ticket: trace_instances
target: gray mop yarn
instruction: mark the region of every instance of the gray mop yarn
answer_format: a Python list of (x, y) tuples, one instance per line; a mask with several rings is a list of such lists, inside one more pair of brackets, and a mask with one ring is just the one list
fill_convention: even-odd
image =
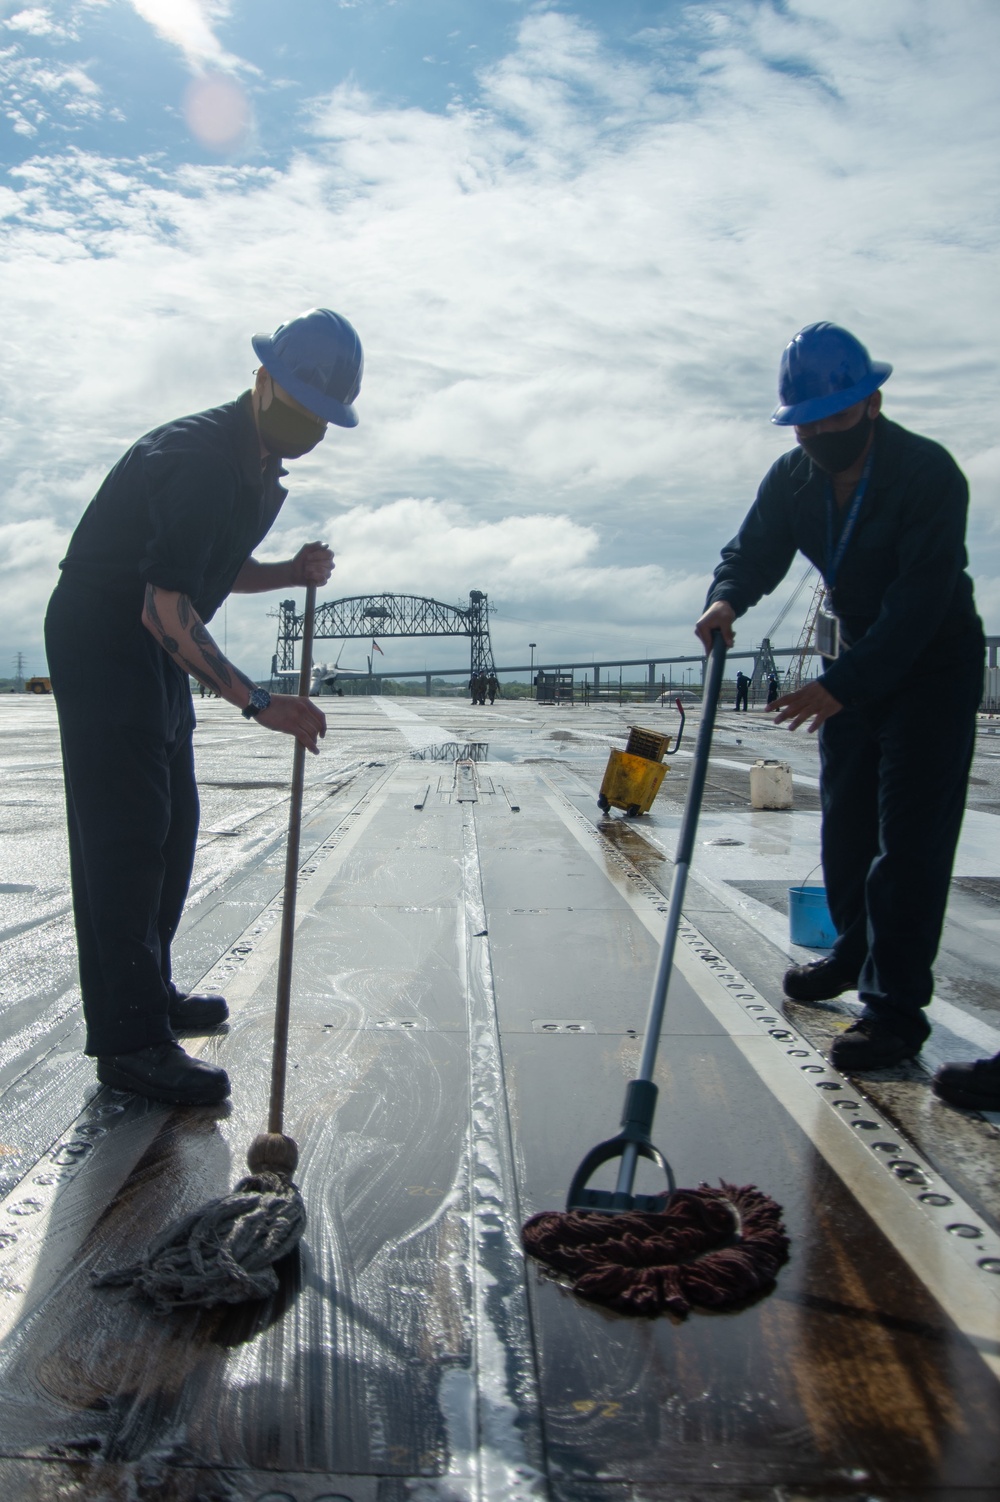
[(128, 1267), (94, 1274), (92, 1280), (96, 1286), (128, 1286), (152, 1300), (158, 1314), (184, 1307), (206, 1307), (264, 1299), (278, 1290), (278, 1280), (272, 1265), (294, 1250), (306, 1225), (306, 1210), (300, 1193), (290, 1178), (278, 1172), (264, 1171), (244, 1177), (231, 1192), (176, 1222), (155, 1239), (141, 1261)]

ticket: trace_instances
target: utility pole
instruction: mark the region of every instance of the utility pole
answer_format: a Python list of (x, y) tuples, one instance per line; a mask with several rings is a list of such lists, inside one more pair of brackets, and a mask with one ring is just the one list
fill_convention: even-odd
[(15, 673), (15, 689), (19, 692), (23, 691), (24, 687), (24, 652), (18, 651), (14, 659)]

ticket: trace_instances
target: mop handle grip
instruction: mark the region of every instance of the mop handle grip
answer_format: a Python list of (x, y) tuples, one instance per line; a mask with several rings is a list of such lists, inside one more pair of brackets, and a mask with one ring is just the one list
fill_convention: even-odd
[[(279, 953), (268, 1126), (269, 1133), (282, 1134), (286, 1079), (294, 932), (304, 780), (305, 748), (297, 739), (294, 746)], [(308, 695), (311, 679), (316, 590), (315, 583), (307, 586), (303, 623), (303, 635), (298, 692), (303, 699)]]

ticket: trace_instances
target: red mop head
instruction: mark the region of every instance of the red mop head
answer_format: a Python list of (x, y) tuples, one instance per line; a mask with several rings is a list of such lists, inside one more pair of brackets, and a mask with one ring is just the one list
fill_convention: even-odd
[(624, 1314), (655, 1316), (666, 1311), (683, 1318), (693, 1307), (722, 1310), (740, 1305), (772, 1287), (778, 1269), (787, 1260), (789, 1241), (781, 1219), (781, 1206), (753, 1186), (738, 1187), (722, 1182), (717, 1190), (703, 1184), (696, 1190), (677, 1190), (663, 1214), (572, 1212), (542, 1212), (528, 1219), (521, 1232), (525, 1250), (552, 1269), (569, 1277), (576, 1294)]

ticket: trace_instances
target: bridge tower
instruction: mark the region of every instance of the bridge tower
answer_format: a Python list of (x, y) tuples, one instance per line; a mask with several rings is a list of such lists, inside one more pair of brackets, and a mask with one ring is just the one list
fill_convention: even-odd
[(480, 673), (488, 677), (496, 673), (488, 622), (488, 602), (486, 593), (473, 589), (470, 593), (470, 604), (468, 613), (471, 647), (470, 677)]

